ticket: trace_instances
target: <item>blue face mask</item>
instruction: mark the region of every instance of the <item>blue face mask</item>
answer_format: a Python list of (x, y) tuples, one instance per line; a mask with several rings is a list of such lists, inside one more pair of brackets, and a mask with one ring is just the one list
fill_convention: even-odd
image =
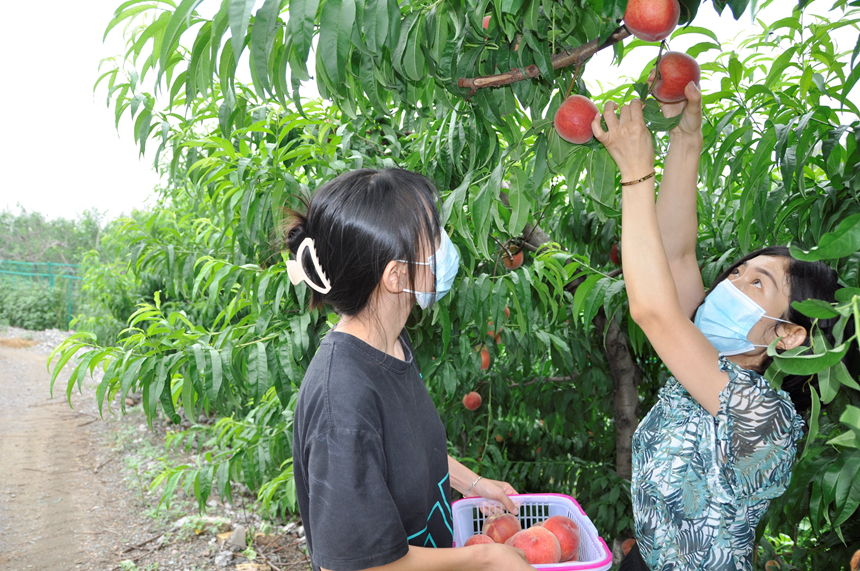
[(446, 232), (442, 229), (439, 248), (428, 258), (428, 262), (414, 262), (418, 265), (428, 265), (435, 276), (435, 292), (421, 292), (408, 289), (404, 289), (403, 291), (415, 294), (417, 302), (422, 309), (426, 309), (450, 291), (458, 270), (460, 258), (458, 253)]
[(723, 357), (750, 352), (757, 347), (767, 347), (767, 345), (756, 345), (746, 338), (754, 325), (763, 318), (786, 323), (790, 322), (765, 315), (766, 311), (753, 300), (742, 292), (730, 280), (724, 279), (707, 296), (697, 311), (694, 322), (697, 327), (718, 350)]

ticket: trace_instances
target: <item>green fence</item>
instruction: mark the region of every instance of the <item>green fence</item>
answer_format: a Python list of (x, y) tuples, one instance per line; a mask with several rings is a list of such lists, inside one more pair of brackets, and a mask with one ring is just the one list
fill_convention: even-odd
[(46, 283), (50, 288), (59, 287), (64, 288), (67, 297), (68, 311), (66, 322), (67, 327), (72, 318), (76, 285), (82, 278), (77, 274), (81, 265), (49, 262), (40, 263), (0, 260), (0, 284), (5, 283), (17, 284), (23, 281), (36, 281), (40, 283)]

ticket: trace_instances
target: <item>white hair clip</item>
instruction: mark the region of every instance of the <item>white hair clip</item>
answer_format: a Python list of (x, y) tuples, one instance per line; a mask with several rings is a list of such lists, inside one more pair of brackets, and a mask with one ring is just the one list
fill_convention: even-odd
[[(314, 241), (311, 237), (306, 237), (299, 246), (296, 253), (296, 259), (287, 261), (286, 264), (288, 275), (292, 284), (297, 285), (303, 281), (310, 287), (321, 294), (327, 294), (331, 289), (331, 284), (322, 269), (315, 250)], [(311, 259), (317, 274), (322, 282), (323, 286), (321, 287), (311, 281), (304, 269), (301, 262), (302, 256), (305, 249), (309, 251)]]

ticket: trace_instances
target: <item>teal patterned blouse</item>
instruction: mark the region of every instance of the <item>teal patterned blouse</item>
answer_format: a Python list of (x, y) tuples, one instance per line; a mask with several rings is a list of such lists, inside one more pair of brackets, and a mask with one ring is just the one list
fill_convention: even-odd
[(720, 394), (720, 410), (716, 417), (708, 413), (673, 376), (660, 391), (658, 402), (641, 423), (634, 434), (632, 492), (637, 543), (650, 571), (722, 570), (751, 571), (756, 526), (767, 509), (770, 499), (780, 496), (789, 484), (797, 443), (803, 436), (803, 421), (785, 392), (774, 390), (761, 375), (741, 368), (720, 356), (719, 369), (729, 374), (729, 382)]

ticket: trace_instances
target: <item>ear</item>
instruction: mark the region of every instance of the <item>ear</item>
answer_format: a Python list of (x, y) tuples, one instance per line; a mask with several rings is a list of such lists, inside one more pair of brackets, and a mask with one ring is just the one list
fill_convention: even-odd
[(778, 349), (789, 350), (802, 345), (806, 339), (807, 335), (806, 329), (799, 325), (791, 323), (781, 323), (779, 329), (780, 329), (779, 333), (782, 333), (782, 337), (776, 346)]
[(390, 261), (386, 266), (384, 270), (381, 282), (381, 286), (389, 293), (394, 294), (402, 293), (404, 289), (408, 288), (408, 272), (405, 262)]

